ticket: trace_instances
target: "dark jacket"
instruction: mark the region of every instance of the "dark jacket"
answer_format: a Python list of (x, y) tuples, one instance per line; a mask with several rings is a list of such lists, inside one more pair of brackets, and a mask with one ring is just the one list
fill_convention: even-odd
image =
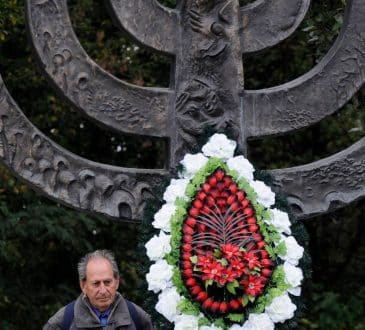
[[(118, 292), (117, 295), (116, 300), (108, 319), (107, 326), (103, 327), (100, 324), (100, 320), (91, 308), (88, 298), (82, 293), (75, 302), (74, 315), (74, 319), (69, 330), (77, 330), (92, 329), (96, 330), (100, 329), (107, 330), (112, 330), (116, 329), (125, 330), (136, 330), (135, 326), (130, 316), (126, 302)], [(64, 306), (53, 316), (48, 321), (44, 326), (42, 330), (60, 330), (62, 329), (65, 306)], [(138, 306), (135, 305), (143, 330), (152, 330), (153, 328), (150, 317), (146, 312)]]

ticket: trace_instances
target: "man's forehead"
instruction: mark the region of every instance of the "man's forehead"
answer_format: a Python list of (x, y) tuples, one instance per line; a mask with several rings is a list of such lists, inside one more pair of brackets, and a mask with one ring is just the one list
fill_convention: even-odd
[(92, 276), (99, 276), (103, 275), (104, 277), (106, 276), (113, 277), (113, 271), (111, 263), (107, 259), (101, 258), (94, 258), (90, 260), (89, 261), (86, 266), (86, 273), (87, 277)]

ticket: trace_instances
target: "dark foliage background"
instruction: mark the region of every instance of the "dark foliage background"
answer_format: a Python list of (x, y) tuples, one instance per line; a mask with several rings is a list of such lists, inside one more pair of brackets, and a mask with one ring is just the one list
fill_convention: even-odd
[[(35, 194), (1, 167), (0, 172), (0, 330), (24, 329), (39, 329), (52, 313), (79, 293), (75, 264), (81, 255), (95, 248), (108, 248), (115, 251), (123, 274), (122, 293), (143, 305), (144, 295), (139, 290), (143, 285), (144, 278), (139, 270), (140, 261), (135, 252), (139, 227), (81, 214), (46, 200)], [(63, 102), (48, 85), (36, 68), (25, 33), (22, 0), (0, 0), (0, 71), (10, 91), (28, 117), (45, 133), (65, 148), (90, 159), (122, 166), (160, 168), (165, 164), (165, 140), (122, 136), (105, 132), (86, 120)], [(310, 250), (313, 261), (312, 281), (306, 284), (304, 292), (307, 304), (305, 314), (300, 320), (300, 327), (304, 329), (365, 329), (365, 243), (364, 200), (337, 212), (306, 221), (305, 225), (310, 235)], [(70, 11), (75, 30), (83, 46), (93, 59), (112, 74), (135, 84), (147, 86), (168, 86), (172, 59), (149, 53), (123, 36), (112, 23), (101, 0), (69, 0)], [(275, 85), (294, 79), (312, 68), (327, 52), (341, 28), (345, 0), (314, 1), (306, 18), (292, 37), (267, 52), (244, 59), (246, 89), (256, 89)], [(365, 92), (359, 92), (342, 110), (313, 127), (282, 137), (268, 138), (258, 141), (250, 141), (250, 160), (258, 167), (262, 169), (304, 164), (342, 150), (365, 135)], [(174, 0), (160, 1), (173, 7)], [(245, 4), (254, 1), (241, 1)]]

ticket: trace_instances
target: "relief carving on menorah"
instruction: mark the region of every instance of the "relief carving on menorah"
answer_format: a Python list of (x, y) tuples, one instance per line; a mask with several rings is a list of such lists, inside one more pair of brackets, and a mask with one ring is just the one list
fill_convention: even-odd
[[(107, 0), (110, 11), (119, 26), (137, 41), (152, 50), (175, 56), (170, 88), (142, 88), (117, 79), (102, 69), (86, 54), (76, 37), (69, 18), (66, 0), (26, 0), (26, 12), (29, 34), (40, 68), (53, 86), (65, 100), (91, 120), (114, 132), (164, 138), (169, 141), (169, 164), (167, 169), (141, 169), (117, 167), (98, 163), (82, 158), (62, 148), (43, 134), (29, 122), (10, 95), (2, 81), (0, 85), (0, 160), (15, 174), (37, 191), (56, 201), (80, 210), (128, 221), (141, 221), (146, 200), (154, 196), (156, 188), (172, 176), (185, 153), (200, 150), (199, 138), (207, 132), (227, 132), (237, 141), (240, 153), (247, 154), (247, 140), (291, 132), (316, 123), (340, 109), (359, 89), (365, 81), (365, 2), (361, 0), (348, 0), (342, 29), (335, 43), (319, 63), (303, 76), (282, 85), (260, 90), (244, 90), (244, 69), (242, 59), (245, 55), (272, 47), (292, 34), (303, 20), (310, 4), (310, 0), (261, 0), (240, 8), (239, 0), (179, 0), (175, 9), (166, 8), (154, 0)], [(364, 197), (365, 193), (365, 142), (364, 138), (349, 148), (322, 160), (302, 166), (272, 170), (275, 189), (285, 193), (298, 218), (305, 218), (329, 211)]]

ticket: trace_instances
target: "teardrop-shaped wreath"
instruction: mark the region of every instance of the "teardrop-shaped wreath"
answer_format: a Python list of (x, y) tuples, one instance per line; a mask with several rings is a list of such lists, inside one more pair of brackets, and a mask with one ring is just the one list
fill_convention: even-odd
[(165, 205), (155, 214), (153, 226), (161, 231), (146, 243), (147, 255), (153, 262), (147, 275), (148, 288), (156, 294), (160, 292), (155, 309), (171, 322), (175, 322), (175, 329), (231, 329), (274, 329), (274, 323), (282, 322), (293, 317), (297, 306), (292, 302), (288, 293), (300, 296), (300, 287), (303, 276), (302, 270), (297, 266), (304, 250), (291, 235), (291, 224), (287, 213), (272, 207), (275, 203), (275, 194), (263, 182), (254, 180), (254, 169), (250, 162), (242, 156), (233, 156), (237, 144), (222, 134), (214, 134), (202, 149), (202, 153), (193, 155), (187, 154), (181, 162), (180, 179), (173, 179), (164, 194)]

